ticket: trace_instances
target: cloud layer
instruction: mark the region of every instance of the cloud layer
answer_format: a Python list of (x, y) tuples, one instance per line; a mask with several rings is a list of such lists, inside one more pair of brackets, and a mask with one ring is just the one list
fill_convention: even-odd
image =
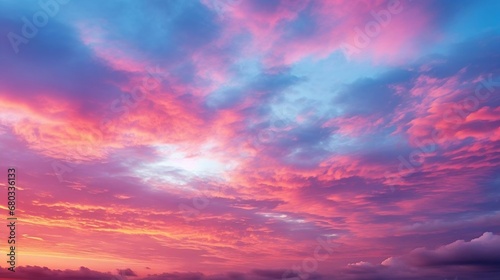
[(301, 279), (454, 279), (498, 279), (500, 215), (499, 200), (500, 126), (500, 22), (494, 12), (500, 8), (498, 2), (380, 1), (122, 1), (0, 1), (0, 170), (15, 166), (19, 175), (20, 261), (15, 277), (4, 269), (1, 279), (115, 279), (119, 274), (130, 279), (282, 279), (284, 275)]

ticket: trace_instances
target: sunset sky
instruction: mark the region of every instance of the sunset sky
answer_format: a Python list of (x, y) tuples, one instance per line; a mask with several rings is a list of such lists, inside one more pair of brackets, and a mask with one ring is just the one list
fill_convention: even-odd
[(500, 279), (500, 1), (362, 0), (174, 0), (168, 1), (0, 0), (0, 217), (7, 218), (7, 168), (17, 168), (17, 253), (16, 272), (7, 271), (8, 228), (1, 226), (0, 279), (109, 280), (245, 280)]

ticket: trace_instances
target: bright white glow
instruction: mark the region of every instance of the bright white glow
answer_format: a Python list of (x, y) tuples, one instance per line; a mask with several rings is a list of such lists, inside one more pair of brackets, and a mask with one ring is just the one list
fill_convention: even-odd
[(181, 147), (173, 145), (159, 145), (155, 146), (157, 153), (161, 156), (161, 160), (153, 163), (148, 163), (141, 166), (138, 171), (145, 180), (160, 183), (169, 183), (177, 185), (187, 185), (191, 179), (203, 177), (205, 178), (209, 177), (213, 180), (225, 179), (228, 172), (235, 167), (235, 163), (231, 162), (227, 163), (217, 159), (217, 156), (212, 153), (213, 144), (205, 144), (198, 151), (190, 153), (183, 151)]

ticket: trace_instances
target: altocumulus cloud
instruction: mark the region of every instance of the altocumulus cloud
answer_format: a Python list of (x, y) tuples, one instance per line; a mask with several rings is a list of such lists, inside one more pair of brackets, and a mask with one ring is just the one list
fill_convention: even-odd
[[(469, 241), (459, 240), (433, 249), (423, 248), (417, 248), (402, 256), (389, 257), (379, 264), (374, 264), (363, 261), (349, 264), (336, 275), (311, 274), (309, 279), (320, 280), (327, 279), (356, 280), (381, 279), (394, 280), (398, 279), (417, 280), (456, 278), (463, 280), (468, 279), (480, 279), (489, 280), (500, 279), (500, 236), (490, 232), (486, 232), (479, 237)], [(213, 275), (207, 275), (200, 272), (171, 272), (138, 277), (135, 272), (128, 268), (117, 271), (123, 278), (138, 280), (262, 280), (281, 279), (285, 270), (278, 269), (274, 270), (267, 270), (255, 269), (245, 273), (235, 272)], [(0, 279), (27, 279), (74, 280), (116, 280), (118, 276), (113, 274), (94, 271), (83, 266), (78, 270), (54, 270), (46, 267), (32, 266), (18, 267), (15, 274), (4, 268), (0, 269)], [(300, 280), (299, 275), (291, 274), (286, 279)]]

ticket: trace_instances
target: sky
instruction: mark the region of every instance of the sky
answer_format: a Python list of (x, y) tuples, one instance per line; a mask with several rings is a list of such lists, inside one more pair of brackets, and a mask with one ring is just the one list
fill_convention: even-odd
[(9, 271), (7, 229), (2, 225), (0, 279), (101, 280), (233, 280), (500, 279), (500, 29), (500, 1), (362, 0), (172, 0), (166, 1), (0, 0), (0, 157), (1, 213), (7, 219), (7, 169), (16, 168), (16, 272)]

